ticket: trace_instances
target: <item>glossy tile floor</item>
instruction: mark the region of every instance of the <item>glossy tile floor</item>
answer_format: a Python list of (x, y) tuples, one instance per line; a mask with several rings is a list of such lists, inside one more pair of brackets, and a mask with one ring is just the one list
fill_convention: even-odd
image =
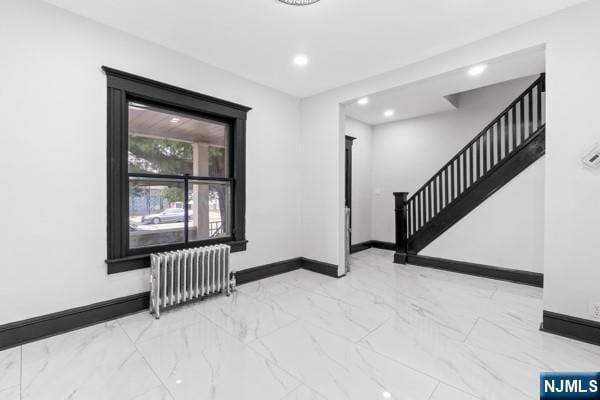
[(0, 352), (0, 399), (84, 399), (137, 400), (172, 399), (343, 400), (411, 399), (434, 400), (501, 399), (538, 399), (538, 372), (549, 370), (600, 370), (600, 348), (539, 332), (542, 305), (540, 289), (412, 266), (393, 265), (391, 252), (372, 249), (352, 255), (352, 272), (343, 279), (336, 279), (303, 270), (296, 271), (238, 287), (235, 296), (214, 298), (165, 313), (158, 322), (146, 312)]

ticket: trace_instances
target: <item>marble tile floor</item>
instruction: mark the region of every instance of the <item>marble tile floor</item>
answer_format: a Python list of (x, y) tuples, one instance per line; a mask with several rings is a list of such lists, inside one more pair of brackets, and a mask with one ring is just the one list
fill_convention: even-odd
[(371, 249), (352, 255), (352, 271), (340, 280), (304, 270), (299, 270), (240, 286), (232, 297), (216, 297), (165, 312), (159, 321), (144, 312), (0, 352), (0, 400), (91, 399), (130, 400), (230, 400), (343, 400), (412, 399), (416, 400), (537, 399), (539, 372), (555, 370), (600, 370), (600, 348), (538, 331), (542, 310), (541, 289), (413, 266), (401, 266), (392, 263), (392, 252)]

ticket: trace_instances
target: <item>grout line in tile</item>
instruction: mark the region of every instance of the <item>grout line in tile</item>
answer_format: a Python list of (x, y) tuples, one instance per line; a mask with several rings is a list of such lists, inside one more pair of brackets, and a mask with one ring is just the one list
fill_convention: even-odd
[(396, 316), (392, 315), (390, 316), (379, 324), (374, 328), (367, 333), (358, 340), (353, 343), (358, 344), (367, 337), (377, 330), (382, 326), (395, 317)]
[[(301, 383), (293, 390), (285, 394), (280, 400), (284, 399), (289, 395), (300, 389), (303, 386), (312, 391), (316, 393), (325, 400), (329, 399), (326, 397), (320, 392), (316, 390), (312, 387), (303, 382), (298, 379)], [(282, 370), (286, 371), (287, 372), (288, 371), (282, 368)], [(294, 375), (290, 374), (290, 375), (295, 377)]]
[(439, 387), (441, 383), (442, 382), (438, 381), (435, 387), (428, 398), (428, 400), (431, 400), (433, 397), (435, 393)]
[(135, 349), (135, 351), (143, 360), (147, 367), (151, 370), (153, 374), (157, 379), (160, 384), (151, 388), (146, 392), (135, 395), (132, 399), (135, 399), (135, 397), (138, 397), (162, 385), (163, 385), (169, 394), (174, 398), (172, 394), (168, 388), (162, 380), (154, 370), (145, 357), (139, 350), (135, 342), (129, 335), (122, 325), (118, 318), (114, 320), (121, 331), (123, 332)]
[[(190, 306), (193, 308), (193, 312), (198, 314), (199, 320), (194, 322), (190, 322), (190, 323), (178, 328), (174, 328), (170, 330), (167, 330), (161, 333), (157, 333), (154, 337), (144, 339), (136, 340), (129, 336), (127, 332), (123, 327), (118, 319), (114, 319), (119, 325), (133, 344), (136, 345), (144, 343), (150, 340), (156, 339), (166, 335), (186, 329), (201, 322), (200, 319), (205, 320), (220, 328), (221, 330), (226, 331), (221, 326), (215, 323), (201, 312), (196, 309), (195, 306)], [(175, 309), (167, 310), (168, 313), (180, 311), (176, 308)], [(236, 339), (238, 338), (228, 332), (225, 332)], [(147, 309), (146, 311), (141, 311), (138, 313), (147, 313)], [(151, 317), (154, 318), (154, 316)]]
[[(221, 329), (221, 330), (225, 331), (231, 336), (235, 338), (239, 341), (244, 344), (249, 344), (262, 337), (267, 336), (277, 331), (290, 325), (300, 319), (294, 315), (282, 310), (277, 310), (280, 312), (288, 316), (293, 319), (291, 321), (264, 334), (259, 336), (257, 335), (255, 339), (253, 339), (248, 342), (242, 341), (236, 336), (232, 333), (228, 332), (226, 328), (222, 326), (208, 316), (203, 314), (202, 311), (195, 309), (195, 311), (199, 313), (201, 317), (205, 319)], [(272, 306), (272, 305), (254, 298), (248, 295), (246, 295), (266, 306)]]
[(463, 343), (466, 343), (469, 338), (470, 335), (479, 321), (480, 321), (481, 317), (477, 317), (477, 318), (474, 322), (471, 328), (465, 337), (463, 341)]
[(125, 334), (126, 336), (134, 346), (136, 344), (135, 341), (124, 328), (119, 320), (120, 319), (115, 319), (115, 320), (117, 324), (120, 328)]
[[(282, 309), (281, 308), (279, 304), (274, 301), (272, 297), (271, 297), (267, 300), (263, 298), (263, 299), (256, 298), (248, 294), (245, 294), (253, 299), (266, 306), (271, 307), (275, 305), (279, 311), (294, 318), (298, 318), (296, 316)], [(289, 287), (291, 288), (298, 289), (300, 289), (292, 286), (286, 285), (284, 285)]]
[(336, 298), (325, 294), (316, 292), (311, 290), (300, 287), (295, 287), (296, 289), (314, 296), (323, 297), (327, 299), (332, 300), (336, 302), (342, 303), (351, 307), (357, 308), (361, 308), (359, 305), (351, 303), (345, 300), (345, 299), (351, 295), (353, 294), (351, 293), (349, 294), (340, 298)]
[[(366, 345), (361, 343), (358, 343), (354, 345), (361, 347), (379, 355), (401, 365), (408, 369), (409, 369), (417, 373), (428, 377), (434, 380), (447, 385), (455, 387), (444, 380), (440, 378), (422, 370), (416, 368), (404, 362), (394, 358), (388, 355)], [(473, 394), (472, 393), (471, 396), (478, 397)], [(463, 342), (455, 341), (458, 343), (462, 343)], [(454, 341), (452, 338), (448, 340)], [(465, 392), (462, 389), (461, 392)]]
[[(310, 321), (307, 320), (301, 317), (297, 318), (303, 322), (314, 327), (318, 328), (335, 336), (339, 338), (349, 342), (353, 344), (357, 344), (357, 342), (355, 342), (351, 339), (347, 337), (345, 337), (341, 335), (335, 331), (328, 329), (314, 322)], [(380, 325), (373, 329), (376, 330)], [(369, 332), (367, 335), (371, 333), (373, 332)], [(386, 322), (388, 321), (383, 321)]]
[[(329, 334), (335, 336), (339, 339), (350, 343), (351, 345), (356, 346), (374, 353), (415, 372), (421, 375), (429, 377), (433, 380), (442, 382), (439, 378), (430, 374), (415, 368), (388, 355), (380, 352), (365, 345), (360, 343), (356, 343), (347, 338), (340, 335), (308, 321), (301, 319), (300, 318), (297, 322), (299, 321)], [(297, 377), (289, 372), (289, 371), (278, 364), (277, 365), (293, 376)], [(270, 335), (265, 335), (262, 339)], [(252, 349), (259, 354), (256, 350)], [(306, 386), (310, 386), (305, 383)]]
[[(309, 385), (304, 380), (293, 373), (283, 366), (279, 364), (275, 359), (275, 361), (271, 360), (249, 345), (251, 343), (258, 342), (261, 338), (258, 338), (246, 344), (244, 344), (249, 350), (253, 352), (261, 358), (266, 360), (267, 362), (271, 363), (298, 381), (299, 385), (292, 390), (285, 394), (281, 399), (283, 399), (290, 394), (297, 390), (302, 386), (305, 386), (319, 394), (319, 395), (325, 399), (328, 399), (322, 393), (314, 389)], [(271, 335), (265, 335), (265, 337)], [(297, 320), (293, 322), (298, 322)]]
[(276, 367), (280, 369), (293, 378), (298, 381), (298, 385), (293, 389), (280, 398), (283, 399), (288, 395), (292, 393), (303, 385), (308, 386), (306, 382), (281, 365), (275, 360), (271, 360), (249, 345), (260, 340), (260, 338), (257, 338), (252, 341), (248, 343), (243, 343), (244, 347), (254, 354), (267, 362), (272, 364)]
[[(316, 295), (317, 295), (331, 299), (337, 301), (342, 301), (342, 297), (343, 298), (347, 296), (342, 296), (341, 298), (332, 296), (327, 293), (319, 292), (315, 290), (308, 289), (304, 287), (302, 287), (294, 283), (289, 283), (287, 284), (297, 289)], [(330, 279), (334, 279), (336, 278), (332, 278)], [(322, 285), (317, 285), (320, 286)]]
[(279, 327), (275, 329), (274, 330), (264, 334), (265, 335), (258, 336), (254, 339), (246, 343), (243, 344), (248, 345), (249, 345), (254, 342), (271, 335), (283, 329), (284, 329), (297, 322), (300, 321), (300, 318), (293, 316), (294, 320)]
[[(137, 345), (138, 344), (133, 343), (137, 353), (141, 356), (145, 363), (160, 383), (160, 384), (156, 386), (149, 390), (148, 391), (148, 392), (153, 389), (162, 385), (172, 398), (175, 399), (175, 397), (166, 384), (160, 377), (157, 372), (148, 361), (144, 355), (139, 349)], [(136, 395), (139, 396), (145, 393), (143, 393)]]
[(166, 385), (159, 378), (160, 384), (157, 386), (155, 386), (142, 393), (138, 394), (128, 400), (134, 400), (139, 399), (143, 396), (158, 388), (164, 387), (167, 392), (172, 399), (176, 399), (175, 398), (170, 391)]
[[(257, 338), (247, 343), (242, 341), (234, 335), (214, 322), (197, 310), (193, 310), (198, 312), (201, 318), (210, 324), (214, 325), (217, 329), (226, 335), (240, 342), (240, 344), (262, 358), (270, 362), (272, 362), (248, 345), (261, 338)], [(137, 351), (145, 362), (173, 399), (177, 399), (175, 397), (166, 384), (150, 364), (139, 349), (138, 345), (139, 345), (146, 341), (142, 341), (138, 343), (133, 343)], [(152, 340), (162, 336), (186, 329), (195, 325), (199, 325), (202, 321), (197, 321), (182, 328), (164, 332), (164, 333), (147, 340)], [(276, 363), (273, 364), (278, 367), (300, 382), (300, 384), (294, 390), (298, 388), (302, 384), (306, 385), (307, 384)], [(298, 321), (297, 319), (271, 332), (263, 336), (268, 336), (276, 331), (292, 324)]]
[[(0, 395), (2, 395), (2, 394), (12, 390), (16, 388), (20, 389), (19, 385), (11, 385), (13, 386), (9, 386), (2, 389), (0, 389)], [(19, 397), (20, 399), (20, 394)]]
[(292, 394), (293, 392), (298, 390), (300, 387), (304, 385), (304, 383), (291, 374), (286, 370), (285, 370), (277, 365), (277, 367), (281, 369), (289, 375), (298, 381), (298, 385), (293, 389), (284, 394), (280, 399), (281, 400), (285, 399), (288, 395)]

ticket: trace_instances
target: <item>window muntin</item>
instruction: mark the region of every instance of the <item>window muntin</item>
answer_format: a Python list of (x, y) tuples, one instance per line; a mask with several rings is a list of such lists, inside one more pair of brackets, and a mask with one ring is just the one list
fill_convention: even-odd
[(232, 209), (231, 184), (229, 163), (230, 157), (229, 139), (230, 129), (228, 124), (188, 114), (135, 100), (128, 102), (128, 139), (129, 213), (129, 249), (149, 248), (171, 244), (192, 242), (231, 237), (232, 229), (231, 221)]

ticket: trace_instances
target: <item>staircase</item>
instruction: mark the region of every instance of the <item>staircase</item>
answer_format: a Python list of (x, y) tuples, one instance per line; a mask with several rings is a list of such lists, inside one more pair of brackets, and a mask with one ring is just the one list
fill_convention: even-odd
[(405, 263), (410, 255), (415, 255), (529, 166), (545, 154), (545, 111), (543, 97), (545, 90), (545, 73), (536, 80), (512, 103), (409, 198), (407, 192), (394, 192), (396, 213), (396, 252), (394, 262)]

